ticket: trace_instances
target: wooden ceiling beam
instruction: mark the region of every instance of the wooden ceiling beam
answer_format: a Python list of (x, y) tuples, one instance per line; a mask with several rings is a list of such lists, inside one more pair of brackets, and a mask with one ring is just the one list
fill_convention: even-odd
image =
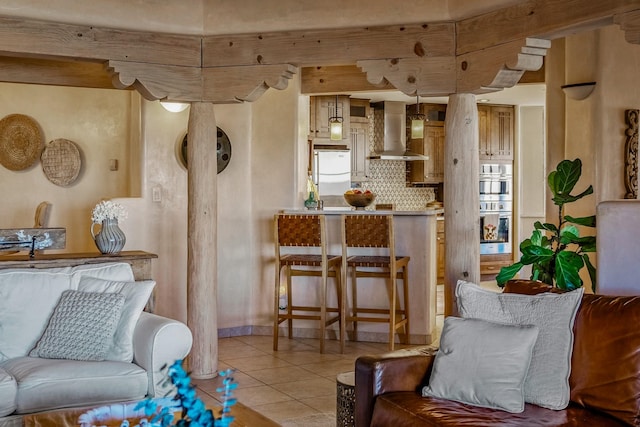
[(129, 31), (13, 18), (0, 17), (0, 55), (40, 58), (65, 58), (88, 61), (99, 61), (116, 60), (191, 67), (200, 67), (201, 37), (163, 34), (159, 33)]
[(387, 81), (380, 85), (375, 85), (369, 82), (365, 73), (355, 65), (347, 65), (343, 66), (328, 66), (306, 67), (302, 68), (300, 72), (301, 76), (301, 93), (306, 94), (335, 93), (343, 92), (347, 91), (352, 92), (357, 92), (381, 90), (396, 90), (396, 88)]
[(613, 23), (613, 17), (618, 14), (640, 9), (640, 0), (547, 0), (543, 1), (530, 0), (475, 17), (459, 21), (456, 25), (457, 56), (473, 52), (478, 52), (491, 47), (531, 37), (544, 38), (549, 40), (565, 36), (579, 31), (595, 29), (605, 25)]
[(433, 23), (419, 25), (389, 26), (310, 31), (280, 32), (238, 35), (208, 36), (203, 38), (203, 67), (263, 65), (289, 63), (300, 67), (309, 66), (353, 65), (357, 60), (390, 59), (397, 58), (421, 58), (453, 56), (455, 52), (454, 23)]
[(106, 72), (103, 63), (78, 62), (27, 58), (0, 57), (0, 80), (6, 82), (36, 84), (92, 88), (106, 88), (113, 89), (110, 75)]

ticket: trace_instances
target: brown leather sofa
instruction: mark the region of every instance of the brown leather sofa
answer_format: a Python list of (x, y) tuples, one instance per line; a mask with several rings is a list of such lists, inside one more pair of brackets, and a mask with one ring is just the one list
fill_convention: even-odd
[[(499, 410), (477, 407), (447, 400), (421, 396), (421, 390), (428, 382), (437, 349), (429, 347), (402, 350), (375, 356), (361, 356), (356, 362), (355, 426), (471, 426), (476, 427), (589, 426), (599, 427), (640, 425), (640, 297), (615, 297), (585, 294), (575, 319), (574, 330), (574, 343), (570, 378), (571, 402), (567, 409), (556, 411), (526, 403), (524, 412), (515, 414)], [(531, 294), (548, 291), (548, 287), (525, 281), (512, 281), (504, 291)]]

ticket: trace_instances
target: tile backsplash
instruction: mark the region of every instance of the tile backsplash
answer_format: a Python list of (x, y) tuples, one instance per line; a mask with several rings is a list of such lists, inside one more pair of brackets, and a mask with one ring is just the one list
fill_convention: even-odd
[[(434, 189), (429, 187), (406, 187), (406, 162), (391, 160), (369, 160), (369, 180), (361, 183), (362, 189), (369, 189), (376, 194), (376, 203), (385, 204), (390, 203), (394, 204), (396, 210), (420, 210), (425, 209), (427, 203), (435, 199)], [(372, 152), (376, 146), (381, 147), (384, 135), (384, 121), (383, 110), (373, 109), (373, 116), (369, 128), (369, 145)]]

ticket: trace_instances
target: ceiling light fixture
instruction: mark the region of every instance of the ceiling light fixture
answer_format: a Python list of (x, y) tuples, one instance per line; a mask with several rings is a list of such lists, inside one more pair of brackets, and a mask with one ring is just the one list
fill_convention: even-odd
[(424, 128), (425, 116), (422, 114), (420, 114), (419, 95), (416, 95), (416, 114), (410, 115), (411, 125), (411, 139), (422, 139), (424, 136)]
[(342, 126), (343, 118), (338, 115), (338, 95), (336, 95), (335, 106), (335, 112), (334, 116), (330, 117), (329, 121), (330, 133), (330, 140), (343, 140), (343, 131)]
[(160, 101), (160, 103), (167, 111), (177, 113), (181, 112), (188, 108), (191, 105), (188, 103), (172, 102), (164, 101)]

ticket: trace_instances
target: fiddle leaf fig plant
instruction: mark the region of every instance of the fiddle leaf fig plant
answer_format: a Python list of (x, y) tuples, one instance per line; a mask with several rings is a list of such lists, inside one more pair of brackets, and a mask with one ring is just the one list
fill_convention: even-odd
[(584, 284), (579, 273), (583, 266), (587, 268), (594, 293), (596, 284), (596, 269), (590, 261), (587, 253), (596, 251), (596, 236), (581, 237), (577, 226), (596, 227), (596, 215), (585, 217), (574, 217), (564, 214), (565, 205), (577, 201), (594, 192), (591, 185), (584, 191), (576, 195), (571, 194), (582, 173), (582, 164), (580, 158), (572, 161), (566, 160), (559, 163), (555, 171), (551, 172), (548, 177), (548, 185), (553, 196), (552, 200), (558, 208), (558, 224), (535, 222), (532, 235), (520, 244), (521, 257), (519, 261), (511, 265), (502, 268), (496, 278), (498, 284), (501, 288), (526, 265), (531, 265), (531, 280), (538, 280), (563, 290), (572, 290), (580, 287)]

